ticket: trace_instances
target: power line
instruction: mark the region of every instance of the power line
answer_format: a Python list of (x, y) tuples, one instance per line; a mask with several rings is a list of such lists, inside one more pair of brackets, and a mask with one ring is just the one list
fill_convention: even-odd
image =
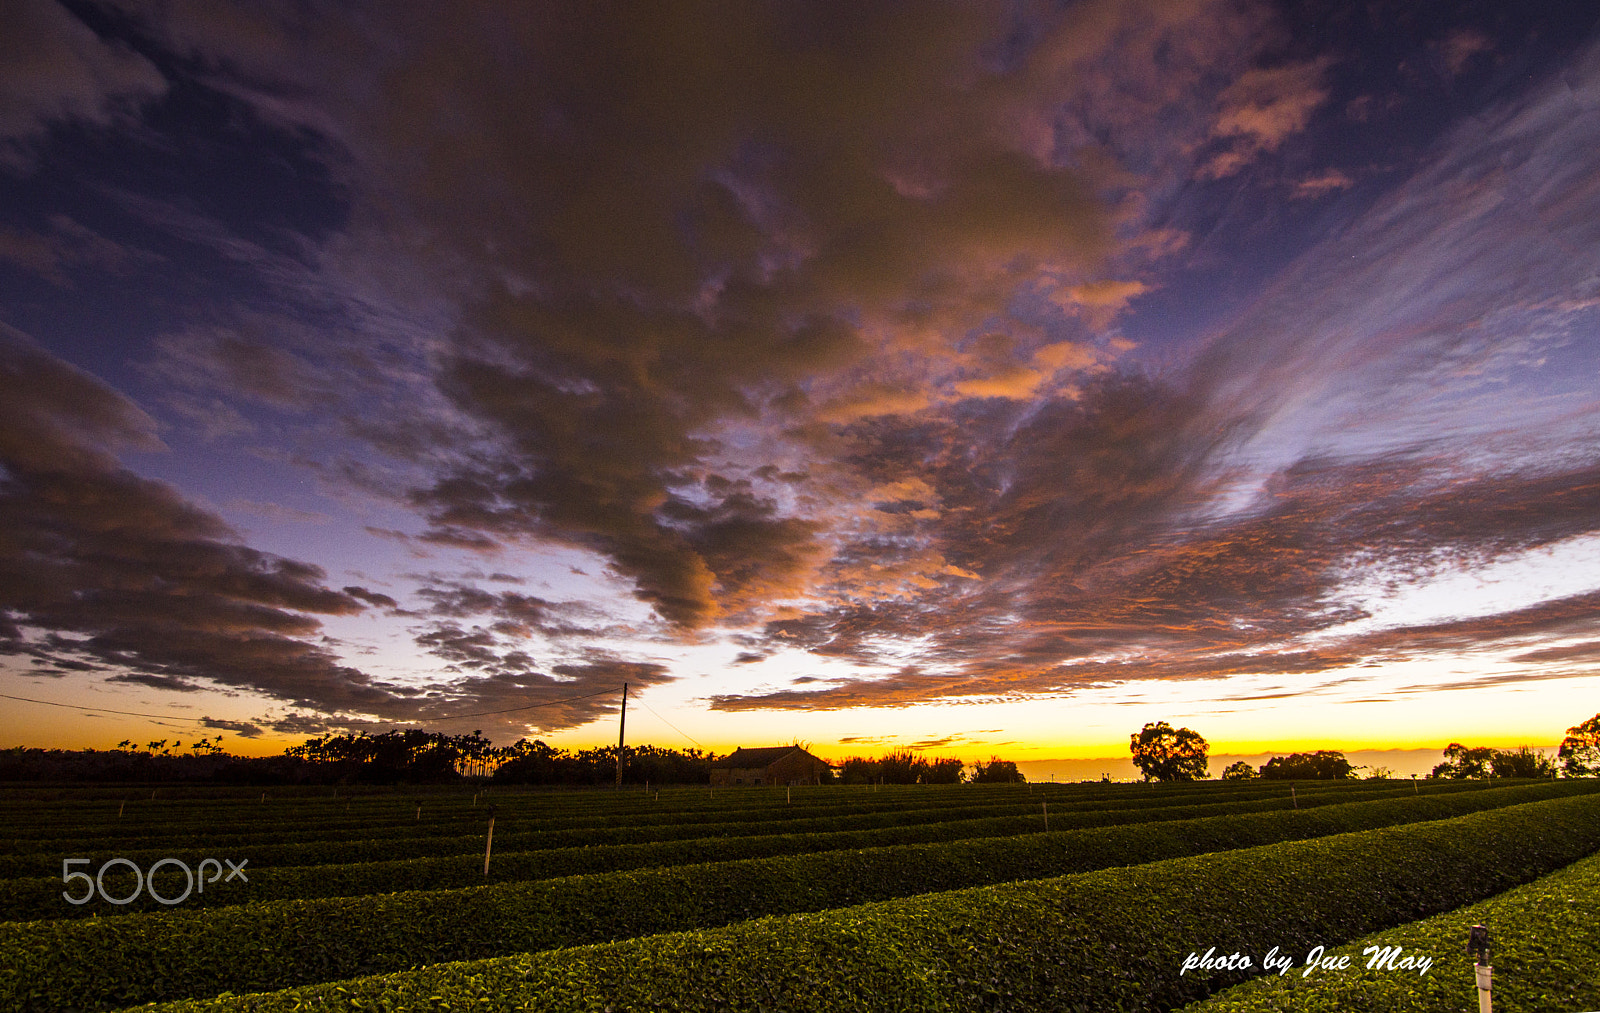
[(465, 718), (487, 716), (511, 713), (538, 708), (554, 706), (583, 700), (616, 692), (615, 688), (575, 697), (500, 710), (434, 717), (429, 718), (430, 721), (447, 721)]
[[(180, 721), (200, 724), (204, 724), (205, 718), (193, 718), (170, 714), (155, 714), (143, 712), (134, 712), (98, 707), (49, 701), (4, 694), (0, 694), (0, 698), (90, 712)], [(427, 719), (431, 721), (447, 721), (468, 718), (504, 714), (533, 709), (562, 705), (616, 692), (616, 689), (607, 689), (580, 696), (500, 710), (434, 717)]]
[(678, 733), (693, 742), (697, 747), (704, 748), (703, 744), (678, 728), (657, 712), (656, 712), (641, 700), (634, 701), (657, 717)]
[(131, 712), (106, 708), (47, 701), (4, 694), (0, 694), (0, 698), (90, 712), (171, 720), (203, 724), (205, 718), (191, 718), (169, 714), (154, 714), (139, 712)]

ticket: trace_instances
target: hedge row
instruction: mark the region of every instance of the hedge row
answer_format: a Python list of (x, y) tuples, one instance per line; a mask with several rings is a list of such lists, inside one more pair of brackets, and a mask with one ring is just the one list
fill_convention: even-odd
[[(708, 807), (694, 798), (656, 801), (651, 794), (610, 796), (610, 807), (575, 814), (498, 799), (499, 833), (573, 831), (579, 838), (557, 846), (600, 842), (608, 829), (643, 834), (645, 827), (685, 829), (685, 835), (739, 834), (738, 824), (787, 824), (796, 819), (860, 819), (856, 827), (928, 823), (930, 816), (946, 813), (948, 819), (1029, 812), (1032, 805), (1048, 801), (1055, 812), (1292, 799), (1287, 784), (1259, 784), (1248, 791), (1173, 792), (1130, 786), (1123, 795), (1087, 794), (1062, 785), (1059, 791), (1020, 792), (1009, 786), (980, 794), (974, 789), (909, 788), (897, 803), (849, 802), (833, 793), (851, 789), (811, 789), (812, 800)], [(117, 853), (463, 837), (475, 841), (488, 816), (488, 805), (424, 803), (423, 820), (405, 800), (371, 803), (366, 813), (351, 814), (339, 808), (286, 819), (257, 807), (171, 814), (160, 823), (160, 835), (141, 822), (86, 829), (73, 835), (10, 840), (10, 848), (0, 845), (0, 877), (23, 874), (34, 855), (50, 860), (113, 847)], [(1309, 805), (1385, 794), (1478, 791), (1485, 783), (1390, 784), (1327, 782), (1298, 785), (1299, 800)], [(693, 823), (708, 827), (698, 834), (686, 834)], [(466, 853), (471, 846), (444, 853)]]
[[(235, 846), (211, 837), (191, 843), (172, 842), (162, 848), (106, 848), (105, 852), (72, 849), (54, 850), (23, 856), (0, 856), (0, 878), (59, 875), (62, 857), (84, 857), (99, 861), (122, 856), (145, 868), (166, 856), (194, 863), (205, 857), (248, 858), (258, 866), (331, 864), (471, 854), (483, 847), (484, 833), (480, 832), (430, 837), (377, 838), (287, 843), (269, 835), (267, 839), (252, 838), (236, 853), (218, 854), (218, 849)], [(676, 840), (712, 836), (761, 836), (777, 833), (811, 833), (976, 821), (973, 813), (988, 813), (996, 828), (989, 833), (1015, 833), (1033, 829), (1024, 822), (1039, 810), (1037, 802), (991, 807), (943, 807), (870, 814), (784, 819), (758, 823), (675, 824), (589, 829), (524, 830), (515, 821), (497, 824), (496, 838), (507, 851)], [(1174, 819), (1215, 813), (1291, 807), (1291, 798), (1277, 795), (1258, 800), (1180, 806), (1181, 798), (1167, 797), (1142, 806), (1060, 815), (1064, 826), (1069, 818), (1080, 821), (1071, 825), (1098, 825), (1140, 821), (1146, 812), (1171, 812)], [(1390, 791), (1328, 795), (1299, 800), (1306, 807), (1338, 799), (1373, 797), (1398, 792)], [(487, 827), (487, 812), (482, 813), (482, 827)]]
[[(266, 842), (273, 834), (289, 840), (312, 832), (320, 840), (370, 836), (374, 827), (390, 828), (401, 835), (417, 831), (413, 813), (419, 803), (429, 824), (479, 821), (490, 803), (496, 804), (501, 818), (538, 821), (549, 826), (564, 828), (679, 822), (756, 822), (805, 816), (860, 814), (932, 807), (935, 800), (925, 798), (877, 804), (823, 798), (812, 788), (812, 797), (785, 804), (782, 798), (713, 806), (685, 797), (660, 801), (640, 793), (606, 796), (607, 806), (553, 807), (523, 798), (490, 795), (476, 805), (456, 800), (410, 799), (402, 796), (358, 802), (347, 813), (344, 799), (330, 805), (327, 799), (217, 806), (177, 807), (171, 813), (116, 816), (116, 808), (87, 817), (82, 812), (56, 816), (22, 811), (14, 815), (37, 836), (0, 840), (0, 854), (23, 854), (44, 850), (57, 851), (113, 839), (120, 845), (166, 845), (187, 836), (216, 840), (219, 827), (242, 827), (238, 832)], [(1019, 804), (1014, 791), (1009, 798), (963, 798), (961, 805)]]
[[(497, 836), (530, 849), (707, 836), (877, 828), (1032, 813), (1039, 803), (1015, 800), (997, 804), (927, 807), (897, 811), (816, 815), (785, 813), (755, 822), (737, 820), (710, 822), (670, 819), (663, 822), (636, 822), (617, 825), (545, 827), (544, 821), (505, 813), (497, 816)], [(254, 855), (265, 848), (368, 847), (375, 838), (372, 828), (320, 834), (308, 841), (302, 831), (217, 833), (214, 828), (211, 832), (167, 838), (157, 847), (129, 847), (137, 841), (119, 841), (109, 845), (104, 838), (44, 841), (29, 855), (0, 856), (0, 872), (8, 873), (19, 863), (42, 857), (59, 865), (59, 855), (80, 855), (92, 848), (112, 850), (119, 855), (169, 854), (194, 848), (249, 847)], [(480, 848), (489, 813), (484, 806), (471, 821), (453, 821), (447, 836), (427, 825), (381, 836), (401, 851), (411, 847), (415, 855), (463, 854)], [(1166, 798), (1161, 805), (1174, 804)]]
[[(0, 926), (0, 955), (18, 971), (14, 980), (0, 976), (0, 1004), (25, 1008), (103, 1008), (152, 999), (213, 995), (226, 990), (259, 990), (446, 961), (574, 945), (729, 922), (762, 915), (822, 909), (979, 884), (1045, 876), (1325, 834), (1439, 815), (1453, 799), (1414, 799), (1140, 826), (773, 858), (603, 874), (453, 891), (417, 892), (332, 900), (271, 902), (205, 912), (138, 915), (74, 922), (45, 922)], [(1600, 794), (1580, 798), (1592, 815), (1600, 813)]]
[[(1290, 952), (1304, 952), (1475, 901), (1568, 864), (1600, 846), (1600, 796), (1586, 795), (1440, 821), (1048, 879), (941, 893), (708, 929), (313, 985), (273, 993), (188, 1000), (153, 1008), (169, 1012), (472, 1009), (481, 1013), (537, 1009), (540, 1013), (779, 1009), (800, 1013), (1007, 1010), (1067, 1013), (1166, 1010), (1239, 980), (1245, 972), (1207, 979), (1179, 974), (1185, 955), (1214, 946), (1221, 953), (1247, 950), (1269, 940)], [(36, 1002), (56, 1002), (41, 986)]]
[[(95, 870), (112, 857), (121, 857), (146, 870), (165, 858), (178, 858), (196, 870), (203, 858), (250, 859), (257, 871), (271, 869), (266, 880), (291, 868), (314, 868), (296, 882), (323, 880), (329, 885), (312, 894), (291, 890), (260, 895), (241, 881), (224, 882), (190, 896), (195, 906), (213, 907), (284, 896), (334, 896), (370, 892), (372, 883), (390, 883), (384, 890), (432, 888), (461, 882), (392, 882), (352, 870), (390, 862), (441, 860), (459, 870), (479, 869), (470, 882), (481, 883), (482, 835), (419, 840), (378, 840), (343, 844), (331, 842), (255, 847), (241, 854), (160, 850), (71, 855), (90, 860), (84, 868)], [(827, 831), (828, 822), (816, 820), (741, 826), (712, 825), (723, 834), (714, 838), (693, 838), (694, 826), (663, 828), (655, 835), (629, 833), (621, 836), (635, 839), (634, 847), (661, 857), (635, 861), (622, 867), (705, 861), (708, 854), (730, 857), (1028, 834), (1045, 830), (1045, 811), (1027, 806), (1023, 815), (893, 825), (852, 831)], [(1316, 807), (1351, 800), (1406, 796), (1403, 792), (1377, 791), (1292, 799), (1279, 797), (1253, 802), (1050, 813), (1049, 825), (1062, 829), (1192, 819), (1210, 815)], [(519, 857), (493, 865), (496, 880), (528, 878), (526, 870), (544, 867), (540, 855), (552, 854), (548, 876), (590, 871), (596, 867), (572, 854), (606, 846), (604, 837), (587, 846), (567, 843), (592, 837), (573, 832), (508, 833), (497, 827), (501, 853)], [(9, 920), (92, 916), (104, 912), (100, 900), (76, 907), (62, 899), (60, 860), (38, 856), (30, 860), (33, 868), (53, 866), (50, 876), (12, 877), (0, 883), (0, 916)], [(137, 890), (132, 872), (114, 867), (104, 881), (107, 894), (126, 897)], [(748, 837), (800, 837), (804, 846), (764, 850), (760, 843), (747, 852), (737, 842)], [(171, 866), (163, 870), (159, 892), (168, 898), (183, 894), (184, 875)], [(163, 906), (143, 895), (122, 910), (160, 910)], [(777, 829), (780, 834), (760, 834), (758, 828)], [(1535, 788), (1555, 782), (1535, 782)]]
[[(393, 840), (437, 836), (444, 827), (456, 835), (480, 832), (488, 817), (488, 804), (445, 816), (429, 811), (425, 822), (408, 813), (405, 819), (388, 812), (379, 817), (351, 819), (340, 812), (337, 818), (288, 822), (252, 819), (252, 812), (231, 817), (225, 813), (208, 814), (194, 822), (169, 824), (161, 834), (110, 830), (51, 838), (13, 839), (9, 852), (14, 855), (70, 853), (110, 845), (120, 849), (140, 849), (230, 845), (357, 841), (382, 836)], [(659, 805), (625, 814), (564, 819), (497, 804), (497, 819), (501, 829), (536, 826), (540, 833), (575, 832), (598, 838), (615, 829), (623, 832), (689, 825), (735, 828), (743, 824), (777, 824), (816, 819), (854, 820), (867, 827), (923, 822), (943, 813), (954, 819), (1028, 812), (1038, 802), (1014, 797), (1005, 801), (955, 805), (880, 808), (844, 805), (764, 807), (757, 812), (685, 811)], [(1074, 808), (1144, 808), (1151, 804), (1118, 800), (1111, 802), (1079, 802), (1066, 804)]]
[[(669, 796), (664, 802), (638, 792), (606, 797), (607, 806), (555, 809), (530, 803), (523, 797), (493, 796), (502, 824), (537, 821), (542, 829), (594, 829), (654, 825), (765, 823), (808, 818), (862, 816), (892, 820), (892, 814), (969, 811), (967, 816), (1024, 810), (1045, 800), (1063, 810), (1161, 807), (1178, 801), (1194, 805), (1199, 794), (1207, 804), (1289, 797), (1289, 785), (1279, 782), (1258, 782), (1246, 789), (1175, 792), (1130, 785), (1117, 794), (1075, 790), (1077, 786), (1037, 786), (1038, 792), (1004, 788), (912, 786), (893, 801), (847, 801), (849, 788), (812, 788), (794, 802), (740, 799), (729, 805), (709, 805), (702, 799)], [(397, 797), (363, 802), (367, 812), (350, 814), (337, 802), (328, 811), (289, 816), (261, 803), (175, 812), (150, 820), (99, 819), (86, 825), (81, 818), (61, 821), (77, 832), (0, 841), (0, 854), (70, 853), (112, 842), (120, 848), (164, 848), (235, 843), (271, 844), (285, 842), (325, 841), (369, 839), (377, 828), (394, 837), (428, 836), (441, 825), (464, 826), (483, 822), (489, 799), (478, 805), (421, 800), (427, 820), (419, 826), (414, 819), (413, 800)], [(1341, 792), (1406, 791), (1404, 785), (1367, 782), (1310, 782), (1296, 786), (1305, 800)], [(1482, 783), (1446, 782), (1426, 785), (1423, 792), (1471, 790)], [(36, 814), (17, 814), (32, 828), (47, 828), (53, 823)]]
[[(494, 855), (488, 880), (483, 875), (481, 854), (311, 866), (247, 867), (248, 881), (217, 882), (187, 897), (182, 909), (212, 908), (271, 900), (350, 896), (407, 890), (436, 890), (602, 872), (836, 850), (1031, 834), (1043, 831), (1043, 813), (1019, 817), (851, 831), (672, 840), (648, 843), (522, 851), (503, 850)], [(0, 921), (87, 917), (169, 909), (143, 894), (132, 904), (115, 908), (97, 899), (77, 907), (63, 900), (63, 881), (59, 875), (0, 881)], [(1413, 799), (1409, 794), (1391, 800), (1388, 808), (1361, 811), (1403, 814), (1406, 820), (1434, 819), (1534, 800), (1600, 790), (1600, 781), (1569, 780)], [(183, 873), (169, 867), (158, 880), (158, 892), (169, 899), (181, 895), (187, 885)], [(135, 890), (133, 877), (115, 870), (105, 877), (105, 890), (113, 896), (126, 896)], [(1086, 825), (1086, 815), (1052, 813), (1051, 824), (1059, 829)], [(1385, 815), (1378, 823), (1340, 823), (1327, 834), (1398, 821)], [(1170, 812), (1146, 810), (1141, 823), (1170, 816)], [(1374, 803), (1353, 802), (1342, 805), (1370, 806)], [(71, 893), (82, 895), (81, 883)], [(1342, 812), (1338, 820), (1354, 818)]]
[[(1329, 955), (1350, 957), (1347, 971), (1306, 971), (1303, 953), (1288, 974), (1264, 976), (1183, 1008), (1182, 1013), (1454, 1013), (1475, 1006), (1474, 962), (1463, 947), (1471, 927), (1480, 923), (1490, 928), (1493, 1008), (1500, 1013), (1538, 1013), (1600, 1009), (1600, 977), (1595, 962), (1600, 950), (1600, 859), (1598, 855), (1481, 903), (1364, 937), (1328, 950)], [(1425, 972), (1402, 966), (1408, 957), (1427, 958), (1432, 962)], [(1389, 960), (1383, 951), (1398, 950)]]
[[(360, 840), (372, 837), (376, 828), (395, 838), (436, 835), (439, 823), (454, 826), (482, 823), (487, 817), (487, 802), (480, 806), (458, 806), (441, 813), (438, 806), (427, 807), (428, 822), (419, 826), (410, 810), (384, 803), (384, 812), (352, 817), (342, 810), (286, 820), (258, 807), (190, 813), (162, 821), (160, 833), (149, 833), (150, 827), (112, 824), (54, 837), (16, 838), (0, 844), (0, 854), (67, 853), (112, 843), (121, 848), (173, 848), (199, 845), (305, 843), (310, 832), (314, 841)], [(748, 807), (700, 807), (650, 801), (639, 796), (615, 798), (611, 811), (569, 813), (496, 800), (501, 826), (536, 823), (541, 831), (565, 830), (590, 831), (695, 824), (781, 823), (804, 819), (861, 819), (861, 827), (921, 822), (940, 812), (959, 819), (1022, 812), (1046, 799), (1046, 793), (1007, 791), (980, 797), (912, 798), (890, 804), (852, 803), (839, 799)], [(1180, 799), (1192, 805), (1194, 797), (1144, 792), (1129, 797), (1047, 798), (1064, 810), (1161, 807)], [(1206, 803), (1255, 800), (1289, 795), (1286, 788), (1207, 794)], [(616, 804), (628, 806), (630, 811), (617, 813)]]

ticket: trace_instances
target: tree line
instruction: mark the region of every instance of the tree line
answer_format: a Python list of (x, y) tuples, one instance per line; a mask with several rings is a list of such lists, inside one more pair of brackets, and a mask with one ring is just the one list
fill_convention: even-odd
[(877, 758), (854, 756), (847, 758), (840, 765), (836, 780), (842, 784), (899, 784), (1012, 783), (1026, 781), (1014, 762), (991, 757), (989, 761), (975, 763), (969, 771), (963, 761), (955, 757), (924, 759), (908, 749), (900, 749)]
[[(245, 757), (231, 755), (221, 748), (221, 735), (191, 742), (163, 739), (139, 745), (127, 739), (111, 750), (53, 750), (17, 747), (0, 751), (0, 781), (81, 781), (102, 783), (172, 781), (259, 785), (296, 784), (439, 784), (484, 778), (498, 784), (561, 786), (615, 785), (620, 760), (624, 785), (707, 784), (718, 755), (698, 748), (679, 750), (647, 745), (568, 750), (525, 738), (510, 746), (495, 746), (478, 731), (459, 736), (413, 728), (374, 734), (362, 732), (323, 735), (287, 749), (281, 756)], [(823, 780), (846, 784), (902, 784), (1007, 783), (1025, 780), (1014, 762), (995, 758), (967, 767), (959, 758), (924, 758), (909, 750), (896, 750), (880, 757), (850, 756)]]
[[(1569, 729), (1553, 758), (1528, 746), (1507, 750), (1451, 743), (1444, 749), (1444, 760), (1431, 770), (1430, 779), (1535, 778), (1600, 776), (1600, 713)], [(1174, 728), (1165, 722), (1151, 722), (1130, 736), (1130, 752), (1145, 781), (1191, 781), (1208, 777), (1208, 743), (1199, 733), (1187, 728)], [(1311, 780), (1352, 778), (1364, 767), (1351, 764), (1342, 752), (1331, 749), (1272, 757), (1257, 769), (1243, 760), (1229, 765), (1221, 775), (1224, 780), (1252, 779)], [(1362, 776), (1372, 779), (1385, 779), (1393, 774), (1381, 766)]]
[[(619, 760), (624, 784), (705, 784), (718, 757), (701, 749), (676, 750), (650, 745), (567, 750), (525, 738), (512, 745), (497, 748), (478, 731), (462, 736), (408, 728), (374, 735), (363, 732), (324, 735), (288, 749), (280, 756), (244, 757), (227, 754), (220, 735), (190, 741), (161, 739), (138, 745), (127, 739), (111, 750), (67, 750), (18, 747), (0, 750), (0, 781), (51, 781), (116, 782), (193, 781), (227, 784), (445, 783), (483, 778), (506, 784), (589, 786), (616, 784)], [(1449, 779), (1600, 776), (1600, 713), (1568, 730), (1554, 757), (1526, 746), (1505, 750), (1451, 743), (1429, 777)], [(956, 757), (926, 758), (902, 748), (880, 757), (849, 756), (830, 779), (845, 784), (902, 784), (1009, 783), (1025, 781), (1015, 762), (992, 757), (969, 767)], [(1196, 731), (1154, 721), (1130, 737), (1130, 752), (1146, 781), (1190, 781), (1208, 777), (1208, 742)], [(1334, 749), (1272, 757), (1257, 769), (1240, 760), (1222, 771), (1222, 778), (1305, 780), (1392, 776), (1384, 767), (1365, 772)]]

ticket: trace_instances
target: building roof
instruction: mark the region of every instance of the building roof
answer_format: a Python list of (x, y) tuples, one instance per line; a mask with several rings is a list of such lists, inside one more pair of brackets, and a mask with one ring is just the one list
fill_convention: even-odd
[(752, 768), (765, 767), (797, 751), (810, 757), (808, 752), (798, 745), (780, 746), (752, 748), (739, 747), (729, 756), (718, 761), (718, 768)]

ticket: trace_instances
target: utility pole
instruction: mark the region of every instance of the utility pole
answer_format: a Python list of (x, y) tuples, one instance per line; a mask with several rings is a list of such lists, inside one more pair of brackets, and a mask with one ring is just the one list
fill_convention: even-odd
[(617, 789), (621, 788), (623, 778), (624, 762), (625, 725), (628, 684), (624, 682), (623, 687), (619, 725), (619, 736), (616, 779)]

